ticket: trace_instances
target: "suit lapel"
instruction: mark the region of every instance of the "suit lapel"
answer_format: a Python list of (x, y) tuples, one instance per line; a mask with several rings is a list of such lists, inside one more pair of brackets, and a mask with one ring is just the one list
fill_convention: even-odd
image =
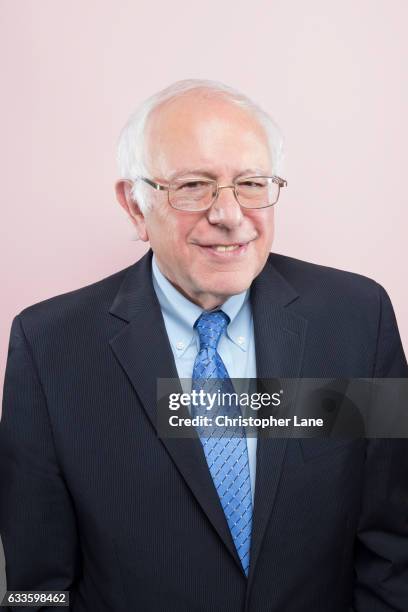
[[(251, 289), (251, 299), (254, 321), (257, 373), (258, 379), (295, 378), (300, 377), (306, 334), (307, 322), (304, 318), (292, 313), (288, 307), (299, 296), (279, 273), (272, 264), (273, 256), (271, 256), (260, 275), (255, 280)], [(260, 430), (257, 446), (256, 478), (249, 582), (253, 577), (256, 564), (276, 496), (280, 477), (282, 471), (287, 444), (287, 439), (270, 438), (263, 436)]]
[[(110, 309), (110, 313), (128, 323), (110, 342), (114, 354), (133, 386), (142, 405), (157, 432), (157, 378), (171, 378), (178, 379), (178, 375), (159, 304), (155, 294), (151, 279), (151, 250), (145, 256), (129, 269), (121, 287)], [(177, 468), (215, 529), (241, 570), (242, 566), (238, 557), (227, 522), (209, 471), (200, 440), (196, 438), (160, 438)], [(182, 417), (182, 409), (178, 412)]]

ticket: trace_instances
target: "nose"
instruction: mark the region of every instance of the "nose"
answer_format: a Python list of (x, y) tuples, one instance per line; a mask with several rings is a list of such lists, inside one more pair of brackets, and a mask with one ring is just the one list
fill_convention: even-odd
[(207, 216), (209, 223), (222, 226), (227, 229), (233, 229), (241, 224), (243, 219), (243, 215), (241, 207), (235, 197), (234, 188), (233, 184), (219, 187), (218, 196), (209, 210)]

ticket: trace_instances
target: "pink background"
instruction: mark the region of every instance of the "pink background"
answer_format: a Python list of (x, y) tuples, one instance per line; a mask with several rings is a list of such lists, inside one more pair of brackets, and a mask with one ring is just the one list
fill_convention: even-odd
[(29, 304), (98, 280), (132, 263), (145, 251), (141, 243), (133, 242), (130, 224), (115, 201), (113, 186), (116, 177), (115, 148), (119, 131), (132, 110), (150, 94), (176, 80), (192, 77), (218, 79), (238, 88), (260, 103), (279, 122), (286, 139), (286, 166), (283, 175), (290, 183), (278, 206), (275, 251), (370, 276), (385, 286), (393, 301), (403, 341), (408, 350), (408, 308), (406, 290), (407, 166), (406, 145), (408, 137), (406, 68), (408, 64), (406, 29), (408, 10), (405, 0), (368, 0), (250, 1), (163, 2), (119, 0), (0, 0), (0, 67), (2, 76), (0, 153), (2, 173), (1, 250), (2, 282), (0, 348), (0, 376), (4, 367), (12, 317)]

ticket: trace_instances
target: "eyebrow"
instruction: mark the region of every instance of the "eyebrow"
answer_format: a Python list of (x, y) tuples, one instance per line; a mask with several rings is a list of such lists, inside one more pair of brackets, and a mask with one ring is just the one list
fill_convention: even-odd
[[(210, 179), (217, 180), (217, 175), (213, 172), (209, 171), (208, 168), (184, 168), (173, 173), (169, 175), (168, 180), (171, 181), (177, 178), (181, 178), (185, 176), (203, 176)], [(265, 176), (269, 174), (264, 172), (266, 171), (259, 168), (248, 168), (241, 171), (236, 170), (234, 173), (234, 177), (245, 176), (254, 176), (258, 175)]]

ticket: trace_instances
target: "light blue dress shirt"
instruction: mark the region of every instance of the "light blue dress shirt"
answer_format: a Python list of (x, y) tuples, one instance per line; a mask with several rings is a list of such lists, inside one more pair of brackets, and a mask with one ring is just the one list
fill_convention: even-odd
[[(190, 388), (186, 389), (183, 384), (183, 390), (189, 392), (191, 388), (191, 380), (195, 359), (199, 350), (199, 340), (198, 333), (194, 328), (194, 323), (202, 313), (203, 309), (182, 295), (167, 279), (159, 269), (155, 256), (153, 254), (152, 263), (152, 276), (153, 284), (162, 312), (167, 333), (174, 357), (178, 375), (182, 382), (190, 381)], [(226, 332), (219, 341), (218, 351), (228, 371), (230, 378), (239, 379), (247, 379), (256, 378), (256, 365), (253, 320), (248, 288), (245, 292), (229, 297), (220, 308), (229, 316), (230, 320)], [(252, 498), (254, 502), (257, 438), (252, 436), (247, 438), (247, 442)]]

